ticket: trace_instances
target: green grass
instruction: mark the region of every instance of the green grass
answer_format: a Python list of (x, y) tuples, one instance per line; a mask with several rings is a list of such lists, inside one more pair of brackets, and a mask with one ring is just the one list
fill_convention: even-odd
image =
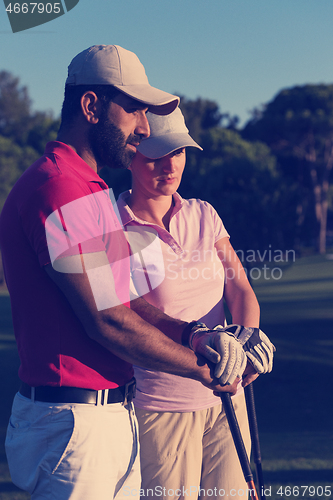
[[(333, 362), (333, 261), (322, 257), (310, 257), (287, 263), (272, 263), (271, 267), (281, 267), (283, 274), (280, 280), (268, 279), (253, 280), (253, 285), (261, 306), (262, 314), (261, 326), (277, 347), (273, 372), (258, 379), (254, 386), (262, 456), (262, 463), (266, 488), (272, 488), (266, 498), (272, 500), (333, 498), (333, 404), (331, 383)], [(18, 359), (12, 329), (8, 296), (2, 294), (0, 298), (0, 377), (3, 382), (0, 386), (1, 407), (0, 426), (0, 500), (25, 500), (31, 497), (20, 491), (11, 484), (6, 463), (3, 444), (12, 398), (18, 386)], [(321, 494), (320, 486), (331, 486), (331, 497)], [(318, 489), (314, 493), (301, 487), (312, 486)], [(287, 486), (294, 487), (294, 493), (288, 494)], [(278, 490), (285, 494), (279, 496)], [(261, 262), (257, 267), (263, 267)]]
[[(331, 486), (333, 499), (333, 437), (332, 412), (333, 408), (331, 383), (333, 362), (333, 261), (322, 257), (303, 258), (284, 268), (281, 280), (263, 279), (252, 282), (261, 306), (262, 316), (261, 327), (269, 336), (277, 348), (273, 370), (271, 374), (259, 377), (254, 386), (262, 452), (262, 460), (265, 482), (272, 487), (271, 499), (297, 498), (295, 496), (277, 495), (279, 486)], [(304, 489), (299, 490), (298, 498), (321, 498), (319, 489), (314, 496)]]

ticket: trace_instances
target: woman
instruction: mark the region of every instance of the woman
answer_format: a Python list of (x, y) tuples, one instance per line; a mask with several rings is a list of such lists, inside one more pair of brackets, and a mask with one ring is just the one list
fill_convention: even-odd
[[(132, 276), (138, 289), (144, 281), (146, 288), (145, 299), (169, 315), (187, 321), (197, 318), (211, 328), (218, 324), (225, 324), (224, 297), (232, 316), (233, 323), (251, 327), (259, 327), (259, 306), (239, 260), (229, 241), (229, 236), (218, 214), (209, 203), (197, 199), (183, 200), (177, 192), (185, 165), (186, 147), (202, 148), (189, 136), (181, 111), (178, 107), (170, 116), (147, 115), (152, 135), (141, 143), (130, 167), (132, 175), (132, 190), (121, 194), (118, 201), (118, 208), (130, 241), (136, 230), (146, 230), (156, 236), (155, 245), (150, 245), (150, 257), (139, 252), (133, 253)], [(198, 382), (172, 375), (136, 367), (137, 395), (134, 401), (139, 422), (142, 476), (142, 497), (171, 499), (186, 498), (219, 498), (228, 496), (234, 498), (247, 498), (246, 486), (220, 399)], [(243, 387), (240, 385), (233, 401), (247, 450), (251, 448)]]

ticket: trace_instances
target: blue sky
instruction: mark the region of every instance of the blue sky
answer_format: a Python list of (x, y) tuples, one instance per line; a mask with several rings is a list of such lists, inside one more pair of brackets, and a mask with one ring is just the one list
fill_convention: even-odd
[(144, 65), (151, 84), (170, 92), (176, 92), (189, 98), (203, 97), (217, 102), (221, 110), (240, 117), (242, 123), (247, 121), (253, 108), (269, 101), (283, 88), (310, 83), (333, 83), (333, 0), (117, 0), (80, 0), (77, 6), (61, 17), (41, 26), (13, 34), (3, 4), (0, 0), (0, 70), (7, 70), (20, 78), (22, 84), (27, 85), (34, 109), (43, 111), (50, 110), (57, 116), (60, 112), (68, 64), (77, 53), (93, 44), (117, 44), (136, 53)]

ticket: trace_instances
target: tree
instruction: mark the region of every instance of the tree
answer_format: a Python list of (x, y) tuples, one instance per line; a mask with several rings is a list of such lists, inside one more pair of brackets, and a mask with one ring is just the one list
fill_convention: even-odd
[(237, 116), (230, 116), (230, 114), (226, 112), (222, 113), (219, 108), (218, 104), (216, 102), (206, 99), (198, 98), (195, 100), (191, 100), (181, 95), (180, 107), (185, 118), (186, 123), (190, 129), (191, 135), (195, 141), (199, 141), (202, 135), (202, 133), (212, 128), (222, 126), (229, 129), (235, 129), (239, 119)]
[[(39, 157), (43, 154), (46, 143), (51, 140), (55, 140), (60, 121), (58, 118), (56, 121), (50, 113), (38, 112), (33, 112), (31, 108), (31, 102), (29, 97), (27, 88), (20, 85), (19, 79), (6, 71), (0, 71), (0, 212), (10, 190), (23, 171)], [(0, 282), (2, 277), (1, 263), (0, 261)]]
[(43, 155), (46, 143), (50, 141), (56, 140), (57, 135), (60, 124), (60, 119), (54, 119), (52, 114), (48, 113), (40, 112), (36, 112), (31, 118), (26, 140), (26, 145), (32, 148), (37, 152), (39, 156)]
[[(186, 166), (179, 192), (185, 197), (196, 197), (209, 201), (218, 211), (231, 235), (233, 244), (239, 249), (265, 249), (271, 244), (285, 250), (293, 244), (294, 222), (289, 216), (286, 221), (280, 216), (288, 198), (288, 204), (295, 195), (288, 190), (288, 185), (283, 185), (276, 168), (276, 160), (266, 145), (258, 142), (252, 143), (243, 139), (233, 126), (235, 122), (228, 113), (221, 113), (215, 103), (199, 99), (192, 101), (182, 99), (181, 106), (191, 135), (203, 148), (202, 152), (193, 148), (188, 149)], [(227, 123), (227, 128), (221, 125), (224, 119)]]
[(10, 73), (6, 71), (0, 71), (0, 135), (10, 138), (15, 137), (18, 142), (25, 139), (31, 116), (31, 101), (28, 95), (28, 89), (24, 86), (20, 86), (19, 78), (15, 77)]
[(0, 136), (0, 212), (11, 189), (16, 181), (21, 175), (26, 168), (38, 158), (38, 153), (30, 147), (20, 147), (11, 140)]
[(43, 154), (46, 142), (55, 139), (59, 125), (59, 119), (55, 120), (51, 114), (40, 112), (32, 112), (31, 107), (31, 102), (29, 97), (27, 88), (20, 85), (19, 79), (5, 71), (1, 71), (0, 74), (0, 211), (11, 188), (23, 171), (40, 156)]
[(304, 226), (306, 220), (311, 220), (307, 211), (307, 206), (312, 206), (312, 212), (317, 222), (316, 234), (318, 251), (322, 254), (326, 252), (326, 243), (328, 204), (328, 195), (333, 163), (333, 85), (305, 85), (282, 90), (277, 96), (260, 111), (255, 112), (254, 116), (245, 127), (243, 131), (243, 137), (252, 140), (254, 139), (264, 141), (277, 156), (281, 171), (289, 181), (297, 184), (302, 195), (296, 208), (299, 228)]
[(36, 150), (39, 154), (43, 154), (45, 143), (56, 138), (57, 133), (60, 123), (60, 119), (54, 119), (52, 113), (40, 112), (33, 112), (31, 108), (31, 101), (29, 97), (27, 87), (20, 85), (19, 78), (15, 77), (10, 73), (5, 71), (0, 71), (0, 136), (10, 139), (20, 146), (29, 146)]

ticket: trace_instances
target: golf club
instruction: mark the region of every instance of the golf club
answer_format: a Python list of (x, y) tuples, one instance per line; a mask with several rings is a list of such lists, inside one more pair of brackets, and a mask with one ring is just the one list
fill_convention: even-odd
[(239, 426), (233, 405), (231, 398), (230, 393), (225, 392), (220, 394), (222, 402), (236, 449), (245, 480), (247, 484), (250, 491), (251, 499), (259, 500), (254, 482), (249, 460)]
[(261, 461), (261, 454), (257, 421), (255, 406), (253, 384), (251, 383), (244, 388), (249, 423), (251, 438), (253, 458), (256, 468), (257, 483), (259, 490), (259, 495), (261, 500), (266, 500), (265, 493), (264, 494), (265, 489), (262, 470)]

